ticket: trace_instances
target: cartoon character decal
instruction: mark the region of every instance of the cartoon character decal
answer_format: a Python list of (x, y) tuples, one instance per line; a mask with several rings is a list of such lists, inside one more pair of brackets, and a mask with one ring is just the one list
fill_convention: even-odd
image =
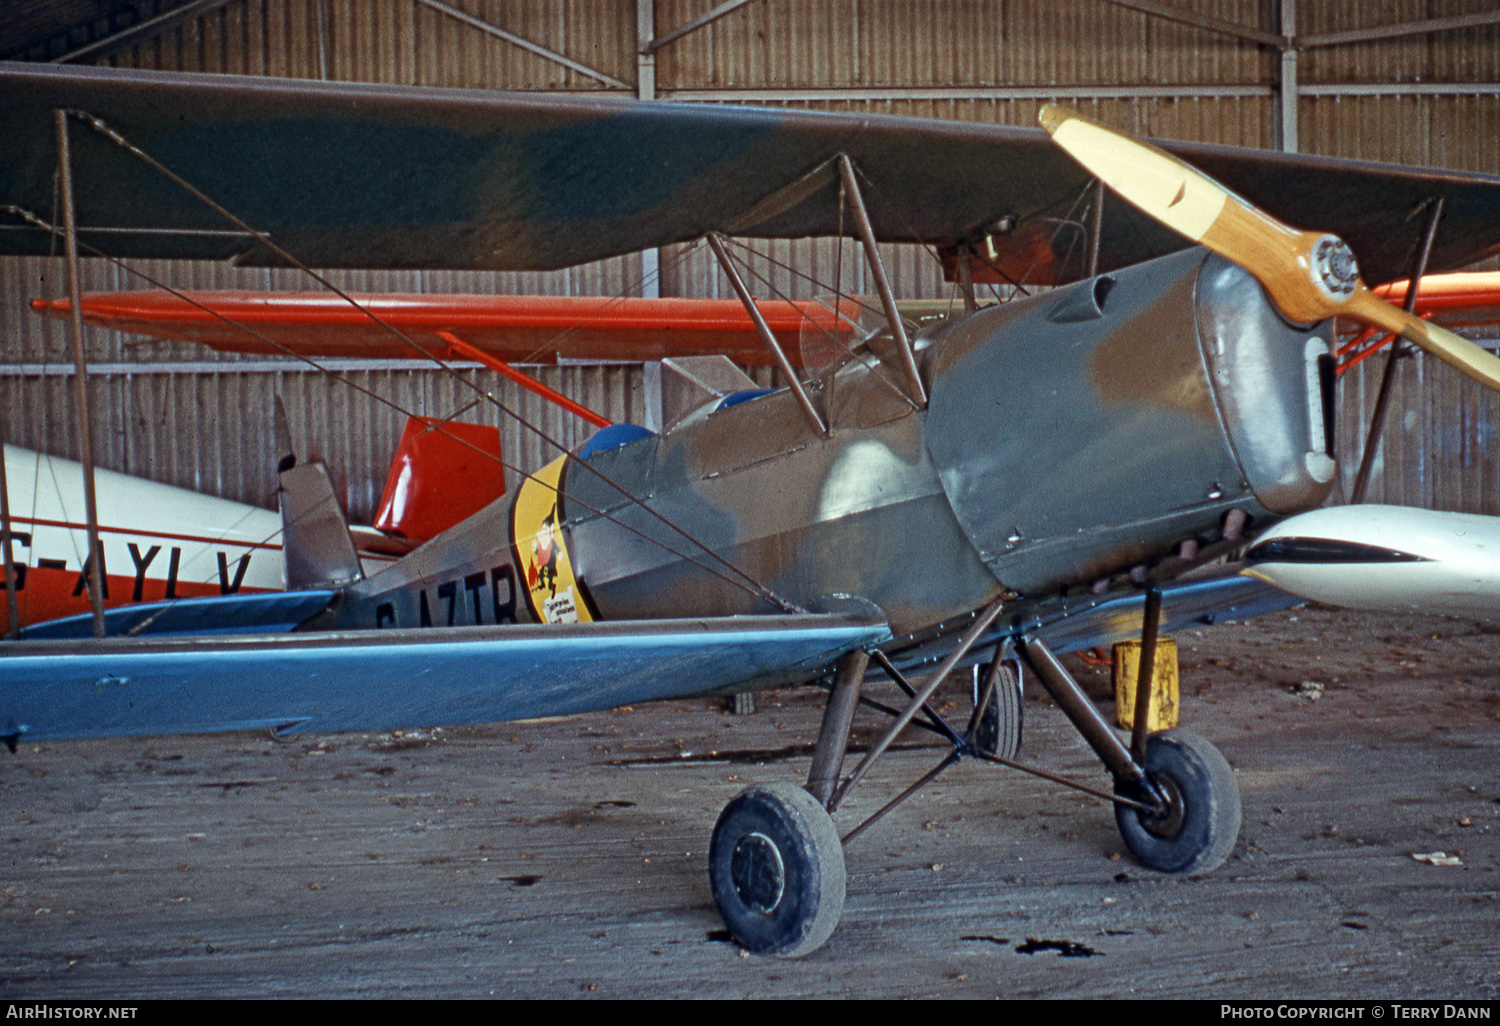
[(528, 604), (537, 621), (545, 623), (592, 622), (594, 618), (573, 569), (567, 550), (560, 482), (566, 462), (565, 456), (544, 467), (519, 487), (512, 510), (512, 533), (515, 563), (525, 578)]
[(526, 567), (528, 586), (534, 593), (544, 587), (548, 588), (552, 596), (556, 596), (557, 563), (556, 532), (556, 506), (543, 521), (531, 543), (531, 559)]

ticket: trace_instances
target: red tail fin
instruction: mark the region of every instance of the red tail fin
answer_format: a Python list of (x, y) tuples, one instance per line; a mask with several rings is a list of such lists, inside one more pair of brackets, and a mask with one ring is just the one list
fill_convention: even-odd
[(492, 426), (410, 417), (390, 469), (374, 527), (422, 543), (472, 515), (505, 494), (505, 483), (498, 429)]

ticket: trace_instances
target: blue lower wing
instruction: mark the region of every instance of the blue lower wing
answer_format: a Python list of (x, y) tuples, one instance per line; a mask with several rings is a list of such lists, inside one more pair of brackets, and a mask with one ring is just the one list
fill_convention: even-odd
[(0, 736), (10, 740), (185, 733), (267, 728), (285, 732), (363, 730), (489, 722), (590, 711), (638, 702), (773, 686), (807, 679), (851, 649), (872, 646), (891, 637), (885, 624), (841, 616), (808, 615), (559, 625), (444, 628), (335, 633), (13, 642), (0, 646)]
[[(584, 712), (640, 702), (767, 687), (810, 679), (850, 649), (874, 647), (892, 637), (886, 624), (844, 615), (621, 622), (541, 626), (464, 627), (329, 633), (281, 632), (326, 608), (331, 592), (304, 592), (218, 599), (165, 607), (135, 607), (112, 614), (111, 629), (136, 629), (140, 637), (93, 640), (87, 616), (29, 633), (54, 639), (0, 644), (0, 736), (9, 740), (205, 732), (268, 728), (283, 732), (365, 730), (488, 722)], [(1060, 653), (1140, 636), (1142, 599), (1133, 594), (1085, 603), (999, 624), (983, 644), (1019, 633), (1037, 633)], [(1301, 601), (1270, 586), (1229, 573), (1164, 588), (1163, 631), (1260, 615)], [(903, 652), (898, 663), (914, 669), (943, 657), (953, 640), (944, 637)], [(226, 622), (257, 633), (226, 635)]]
[[(337, 594), (331, 590), (286, 591), (124, 605), (104, 612), (106, 637), (127, 637), (163, 635), (194, 636), (245, 634), (271, 634), (289, 631), (326, 610)], [(80, 614), (25, 628), (24, 641), (93, 639), (93, 614)]]
[[(1030, 605), (1019, 603), (1015, 614), (1002, 614), (994, 627), (981, 638), (962, 666), (992, 658), (992, 645), (1025, 635), (1043, 640), (1057, 655), (1139, 638), (1143, 627), (1144, 597), (1143, 592), (1056, 599)], [(1303, 600), (1266, 583), (1239, 575), (1235, 565), (1208, 574), (1174, 582), (1163, 587), (1160, 631), (1164, 634), (1197, 626), (1209, 626), (1220, 622), (1246, 620), (1300, 604)], [(904, 672), (917, 672), (937, 664), (952, 650), (957, 632), (968, 625), (961, 619), (948, 632), (902, 650), (893, 662)]]
[[(1225, 622), (1246, 620), (1301, 604), (1304, 600), (1265, 583), (1239, 575), (1232, 569), (1215, 576), (1175, 582), (1164, 587), (1160, 627), (1162, 633)], [(1134, 594), (1111, 599), (1091, 608), (1060, 617), (1040, 628), (1037, 633), (1058, 654), (1139, 638), (1142, 630), (1144, 595)]]

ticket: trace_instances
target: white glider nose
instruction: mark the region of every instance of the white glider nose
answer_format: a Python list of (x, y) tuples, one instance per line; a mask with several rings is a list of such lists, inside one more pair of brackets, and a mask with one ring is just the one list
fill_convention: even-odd
[(1358, 505), (1316, 510), (1290, 518), (1269, 530), (1247, 552), (1245, 573), (1305, 598), (1352, 608), (1447, 614), (1500, 620), (1500, 518), (1379, 505)]

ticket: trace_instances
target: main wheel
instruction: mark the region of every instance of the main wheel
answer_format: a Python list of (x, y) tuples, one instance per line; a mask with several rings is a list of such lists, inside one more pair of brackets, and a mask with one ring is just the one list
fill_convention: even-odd
[[(1008, 663), (1002, 663), (995, 681), (995, 687), (976, 727), (974, 743), (983, 753), (1013, 760), (1020, 752), (1023, 729), (1023, 699), (1019, 677)], [(978, 699), (978, 684), (976, 679), (976, 702)]]
[(778, 784), (748, 788), (735, 797), (722, 811), (711, 837), (709, 870), (713, 897), (734, 940), (752, 952), (793, 957), (805, 956), (825, 944), (839, 922), (845, 895), (845, 870), (842, 845), (830, 817), (820, 803), (799, 786)]
[[(1204, 874), (1218, 867), (1233, 849), (1241, 823), (1240, 795), (1232, 770), (1220, 752), (1204, 738), (1180, 729), (1153, 734), (1148, 740), (1144, 767), (1150, 780), (1167, 798), (1167, 808), (1155, 817), (1124, 805), (1115, 805), (1116, 822), (1127, 847), (1142, 865), (1158, 871), (1181, 874)], [(1137, 798), (1132, 786), (1117, 786), (1116, 794)]]

